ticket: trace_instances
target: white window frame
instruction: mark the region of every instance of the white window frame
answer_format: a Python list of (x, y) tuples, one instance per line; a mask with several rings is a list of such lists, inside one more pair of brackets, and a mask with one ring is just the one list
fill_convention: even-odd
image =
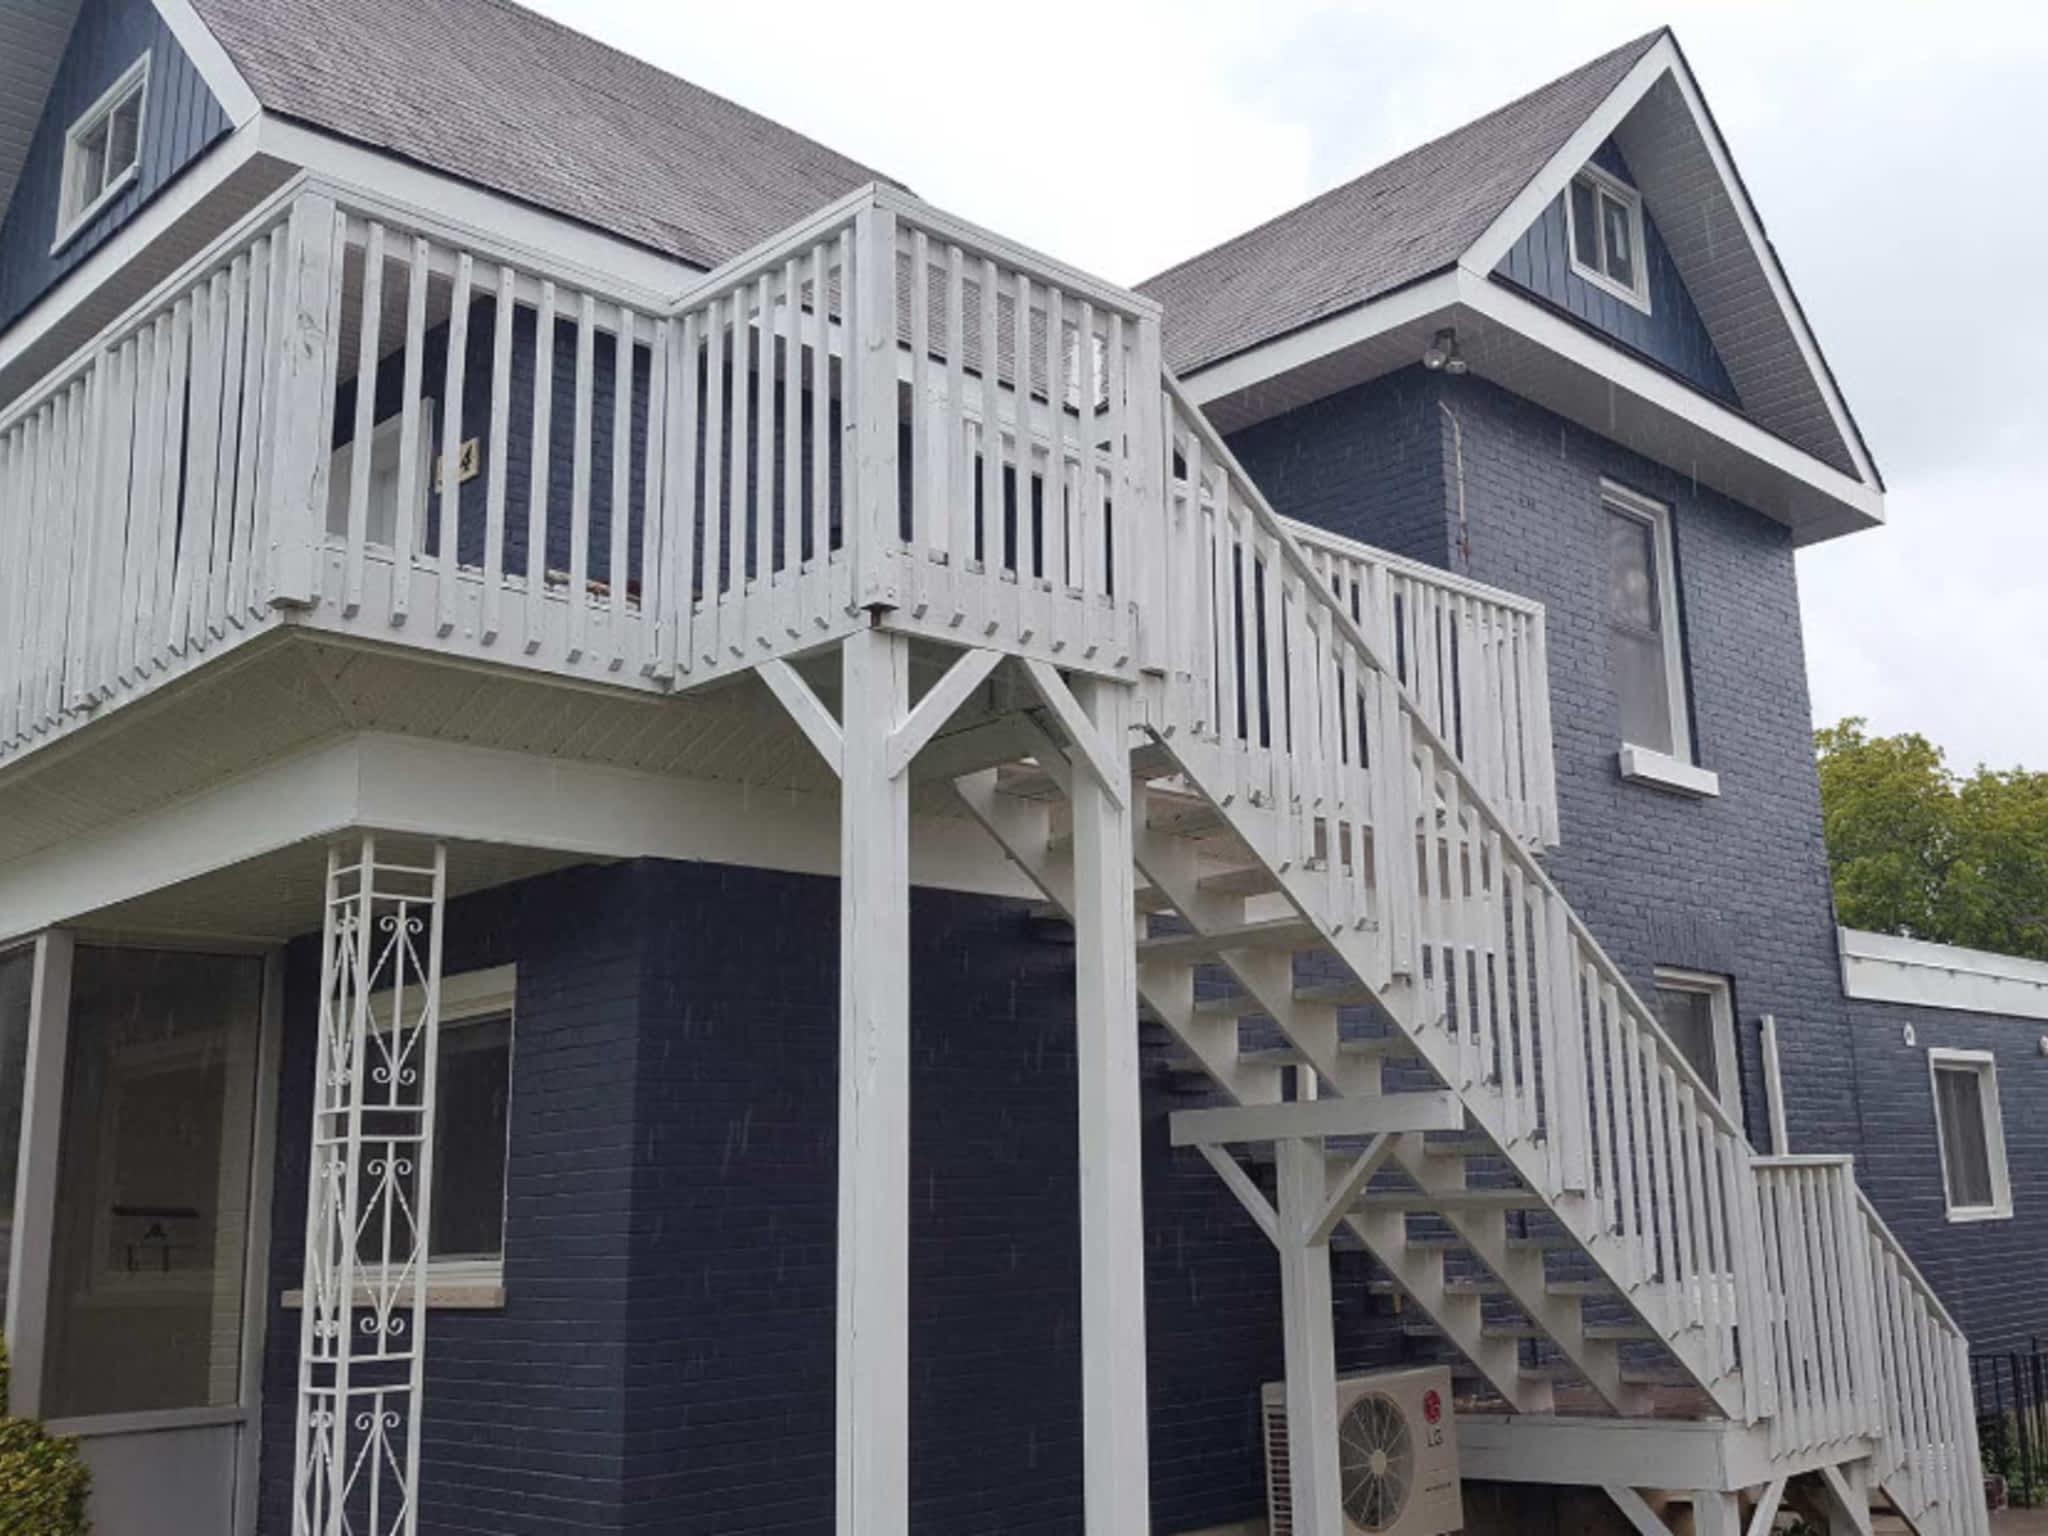
[(1595, 221), (1594, 240), (1604, 263), (1607, 255), (1605, 222), (1597, 216), (1602, 195), (1623, 206), (1627, 211), (1634, 248), (1635, 286), (1621, 283), (1600, 267), (1587, 266), (1579, 257), (1575, 213), (1569, 186), (1565, 195), (1567, 251), (1574, 274), (1647, 314), (1651, 312), (1643, 206), (1640, 191), (1590, 161), (1572, 178), (1589, 182), (1594, 190)]
[(1708, 996), (1711, 1000), (1715, 1081), (1709, 1084), (1725, 1112), (1734, 1120), (1741, 1120), (1740, 1071), (1736, 1048), (1732, 986), (1730, 978), (1724, 975), (1658, 966), (1653, 971), (1653, 985), (1658, 990), (1679, 991)]
[[(151, 55), (147, 50), (69, 128), (66, 135), (57, 224), (52, 254), (62, 249), (100, 213), (139, 178), (149, 122), (149, 83)], [(79, 205), (76, 200), (85, 138), (132, 97), (139, 97), (135, 158), (118, 176), (108, 181), (92, 199)]]
[[(437, 436), (437, 402), (432, 396), (422, 396), (418, 406), (416, 454), (419, 460), (414, 481), (413, 556), (425, 555)], [(333, 450), (330, 461), (330, 498), (340, 496), (343, 526), (339, 529), (325, 528), (327, 540), (344, 547), (348, 537), (347, 519), (356, 443), (352, 440)], [(403, 409), (373, 426), (369, 440), (373, 467), (380, 449), (402, 443)], [(396, 557), (395, 545), (366, 538), (365, 547), (372, 552), (389, 549)], [(393, 508), (393, 536), (395, 541), (398, 509)]]
[(1656, 584), (1660, 631), (1663, 636), (1667, 694), (1673, 750), (1669, 753), (1623, 740), (1618, 754), (1622, 777), (1685, 794), (1708, 798), (1719, 794), (1718, 775), (1696, 765), (1690, 725), (1690, 697), (1676, 571), (1672, 515), (1668, 505), (1618, 483), (1603, 479), (1600, 487), (1603, 516), (1617, 514), (1637, 520), (1652, 529), (1653, 578)]
[[(1937, 1047), (1928, 1050), (1930, 1094), (1935, 1121), (1935, 1139), (1941, 1166), (1947, 1221), (1956, 1224), (2011, 1219), (2013, 1212), (2007, 1156), (1997, 1082), (1997, 1067), (1994, 1052)], [(1968, 1068), (1976, 1071), (1993, 1195), (1990, 1205), (1959, 1205), (1954, 1196), (1941, 1113), (1938, 1073), (1942, 1069)]]

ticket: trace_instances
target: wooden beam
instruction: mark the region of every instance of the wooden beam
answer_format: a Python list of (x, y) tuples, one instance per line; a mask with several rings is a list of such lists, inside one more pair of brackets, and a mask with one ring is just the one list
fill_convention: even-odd
[(786, 660), (777, 658), (756, 665), (755, 670), (834, 773), (843, 778), (845, 749), (842, 729), (807, 682)]
[(1860, 1472), (1853, 1476), (1842, 1465), (1823, 1465), (1820, 1470), (1829, 1505), (1831, 1536), (1847, 1536), (1848, 1532), (1860, 1536), (1872, 1536), (1872, 1525), (1867, 1488), (1863, 1487), (1864, 1477)]
[(1701, 1489), (1692, 1491), (1694, 1536), (1742, 1536), (1739, 1495), (1732, 1491)]
[(1046, 661), (1027, 657), (1022, 659), (1027, 673), (1044, 703), (1050, 708), (1100, 785), (1126, 787), (1121, 790), (1109, 789), (1121, 805), (1128, 798), (1128, 752), (1120, 730), (1117, 741), (1106, 741), (1055, 667)]
[(1321, 1099), (1277, 1104), (1226, 1106), (1173, 1112), (1170, 1118), (1172, 1144), (1178, 1146), (1336, 1136), (1376, 1136), (1384, 1133), (1459, 1130), (1464, 1124), (1464, 1110), (1455, 1093), (1447, 1090), (1338, 1099)]
[[(1088, 1536), (1119, 1536), (1150, 1530), (1140, 1048), (1137, 1011), (1135, 877), (1128, 753), (1096, 763), (1096, 773), (1071, 776), (1079, 1136), (1085, 1531)], [(1089, 678), (1075, 704), (1088, 710), (1094, 728), (1114, 742), (1125, 741), (1133, 694), (1126, 687)]]
[(1762, 1488), (1748, 1528), (1748, 1536), (1769, 1536), (1789, 1479), (1781, 1476), (1772, 1480)]
[(842, 654), (847, 732), (841, 772), (841, 863), (837, 1342), (837, 1536), (884, 1536), (909, 1527), (909, 1183), (910, 1053), (909, 1032), (909, 781), (886, 771), (888, 739), (908, 710), (909, 641), (878, 628), (848, 636)]
[[(1385, 1164), (1395, 1145), (1392, 1135), (1382, 1133), (1376, 1136), (1351, 1164), (1329, 1192), (1320, 1214), (1304, 1235), (1304, 1242), (1325, 1243), (1350, 1212), (1359, 1195), (1374, 1173)], [(1350, 1103), (1360, 1101), (1336, 1101)]]
[(1277, 1248), (1280, 1242), (1280, 1231), (1277, 1216), (1272, 1206), (1236, 1160), (1223, 1146), (1214, 1143), (1200, 1145), (1198, 1149), (1211, 1165), (1260, 1229)]
[(974, 649), (963, 654), (922, 698), (901, 725), (891, 735), (888, 746), (888, 771), (892, 777), (900, 776), (966, 700), (1005, 659), (1003, 652), (990, 649)]

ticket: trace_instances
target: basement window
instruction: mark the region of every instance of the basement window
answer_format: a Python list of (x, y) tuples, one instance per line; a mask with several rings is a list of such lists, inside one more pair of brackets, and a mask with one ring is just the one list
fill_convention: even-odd
[(1991, 1052), (1935, 1049), (1928, 1051), (1948, 1221), (1957, 1223), (2011, 1218), (2012, 1206), (1994, 1058)]
[(1650, 309), (1646, 270), (1642, 202), (1638, 191), (1593, 165), (1588, 165), (1573, 179), (1566, 203), (1572, 266), (1580, 277), (1648, 313)]
[(150, 56), (146, 52), (72, 125), (67, 136), (55, 247), (64, 245), (138, 177), (145, 118)]

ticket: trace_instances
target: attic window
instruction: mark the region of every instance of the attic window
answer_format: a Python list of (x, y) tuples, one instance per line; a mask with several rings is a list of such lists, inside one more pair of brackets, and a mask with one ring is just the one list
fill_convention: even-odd
[(146, 52), (71, 126), (67, 137), (56, 243), (60, 248), (138, 177), (143, 133), (150, 57)]
[(1650, 310), (1644, 255), (1642, 199), (1635, 189), (1597, 167), (1589, 164), (1573, 179), (1567, 201), (1570, 246), (1574, 270), (1585, 280), (1646, 312)]

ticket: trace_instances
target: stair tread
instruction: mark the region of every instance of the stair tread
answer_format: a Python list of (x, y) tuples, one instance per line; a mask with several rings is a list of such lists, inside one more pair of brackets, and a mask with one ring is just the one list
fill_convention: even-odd
[(1540, 1193), (1525, 1189), (1468, 1189), (1455, 1191), (1372, 1191), (1361, 1197), (1358, 1204), (1361, 1208), (1423, 1212), (1442, 1210), (1505, 1210), (1542, 1209), (1548, 1203)]
[(1139, 959), (1190, 958), (1212, 956), (1224, 950), (1250, 948), (1298, 950), (1322, 946), (1323, 938), (1314, 925), (1296, 916), (1254, 921), (1207, 934), (1181, 933), (1144, 938), (1136, 944)]
[[(1375, 1001), (1372, 991), (1361, 983), (1326, 982), (1298, 985), (1293, 990), (1293, 999), (1298, 1004), (1350, 1007), (1364, 1006)], [(1196, 1013), (1211, 1016), (1250, 1016), (1263, 1014), (1261, 1007), (1251, 995), (1242, 991), (1199, 1000), (1195, 1006)]]

